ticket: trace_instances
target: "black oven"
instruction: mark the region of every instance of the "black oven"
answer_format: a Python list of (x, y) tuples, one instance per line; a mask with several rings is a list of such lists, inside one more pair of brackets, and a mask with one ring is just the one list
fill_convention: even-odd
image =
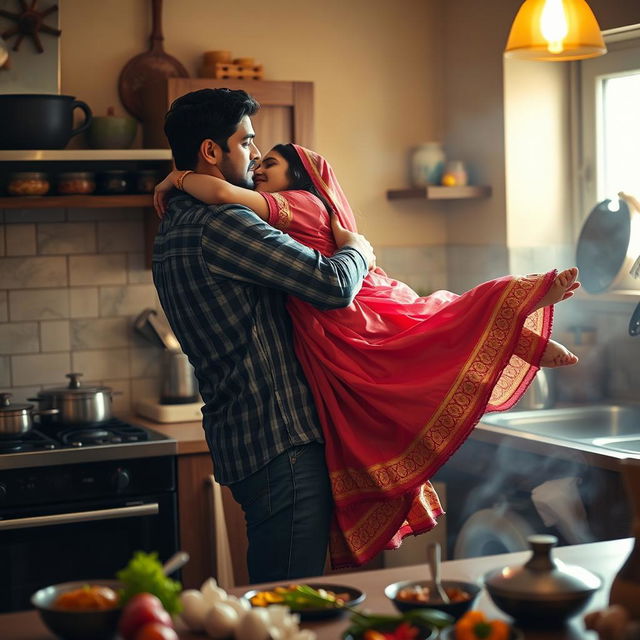
[(163, 562), (179, 549), (176, 495), (176, 467), (175, 442), (154, 433), (153, 442), (42, 453), (39, 458), (0, 455), (0, 613), (30, 608), (30, 595), (43, 586), (74, 580), (114, 579), (117, 571), (125, 566), (135, 551), (157, 552)]

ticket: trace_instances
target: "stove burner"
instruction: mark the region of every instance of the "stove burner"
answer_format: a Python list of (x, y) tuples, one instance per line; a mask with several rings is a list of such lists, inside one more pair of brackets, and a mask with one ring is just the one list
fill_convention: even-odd
[(116, 419), (103, 423), (96, 423), (62, 430), (56, 433), (56, 438), (64, 445), (75, 447), (92, 446), (115, 444), (125, 442), (136, 442), (148, 440), (148, 433), (141, 428), (128, 424)]
[(54, 440), (35, 430), (21, 434), (20, 438), (4, 439), (0, 439), (0, 454), (5, 453), (10, 453), (32, 451), (47, 449), (55, 449), (57, 446)]
[(12, 435), (10, 439), (0, 438), (0, 454), (69, 448), (77, 448), (147, 441), (149, 437), (148, 432), (140, 427), (129, 424), (118, 419), (114, 418), (108, 421), (67, 428), (63, 425), (39, 425), (39, 430), (33, 429), (17, 437)]

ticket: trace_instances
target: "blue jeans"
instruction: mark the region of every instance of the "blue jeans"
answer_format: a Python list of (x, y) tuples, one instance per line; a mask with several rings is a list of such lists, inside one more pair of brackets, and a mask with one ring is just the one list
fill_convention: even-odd
[(333, 504), (328, 473), (324, 456), (324, 444), (311, 443), (292, 448), (279, 455), (262, 469), (243, 480), (230, 485), (233, 496), (243, 509), (247, 526), (248, 546), (247, 558), (250, 582), (255, 583), (285, 580), (303, 577), (323, 575)]

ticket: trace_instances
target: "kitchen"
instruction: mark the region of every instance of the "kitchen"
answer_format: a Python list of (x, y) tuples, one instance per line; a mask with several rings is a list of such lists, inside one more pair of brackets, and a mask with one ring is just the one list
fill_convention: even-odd
[[(222, 16), (207, 1), (163, 4), (165, 46), (196, 78), (203, 51), (228, 48), (236, 55), (251, 55), (265, 66), (266, 78), (315, 83), (315, 147), (331, 159), (358, 214), (360, 228), (374, 244), (380, 265), (423, 292), (444, 288), (460, 291), (480, 281), (510, 271), (538, 271), (570, 262), (576, 235), (575, 212), (565, 206), (567, 194), (556, 187), (568, 177), (567, 149), (556, 120), (549, 142), (558, 154), (543, 148), (525, 175), (507, 172), (519, 139), (508, 138), (509, 127), (518, 125), (504, 97), (524, 100), (516, 85), (522, 69), (506, 68), (503, 82), (501, 50), (519, 2), (406, 2), (389, 7), (380, 3), (332, 3), (329, 10), (287, 2), (273, 7), (226, 7)], [(158, 394), (158, 353), (132, 331), (132, 319), (145, 307), (159, 307), (144, 259), (144, 215), (141, 209), (35, 209), (4, 209), (0, 343), (0, 381), (16, 402), (25, 402), (46, 387), (61, 386), (68, 371), (83, 371), (86, 384), (108, 386), (119, 394), (113, 396), (113, 415), (130, 415), (138, 399)], [(95, 114), (104, 114), (112, 104), (121, 115), (116, 82), (121, 68), (146, 45), (150, 26), (147, 3), (93, 3), (65, 0), (60, 5), (60, 90), (90, 104)], [(448, 157), (464, 159), (473, 184), (492, 186), (492, 197), (469, 200), (386, 200), (386, 190), (407, 185), (408, 152), (418, 141), (443, 140)], [(633, 303), (617, 301), (577, 300), (575, 313), (587, 312), (608, 352), (605, 361), (616, 365), (605, 374), (607, 398), (632, 403), (638, 396), (630, 381), (638, 378), (637, 343), (625, 335)], [(640, 22), (638, 10), (627, 3), (592, 2), (603, 30)], [(536, 87), (560, 84), (565, 66), (523, 64), (537, 77)], [(534, 229), (515, 207), (528, 197), (537, 217)], [(558, 314), (558, 329), (575, 322)], [(553, 116), (564, 105), (549, 98)], [(82, 148), (85, 143), (78, 135), (68, 148)], [(337, 95), (345, 105), (336, 119)], [(45, 53), (54, 39), (43, 34)], [(291, 54), (296, 45), (305, 45), (299, 56)]]

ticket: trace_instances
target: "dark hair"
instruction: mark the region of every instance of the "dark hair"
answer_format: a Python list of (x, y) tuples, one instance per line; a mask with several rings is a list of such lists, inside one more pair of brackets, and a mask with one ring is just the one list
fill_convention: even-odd
[(282, 156), (288, 164), (287, 175), (290, 181), (290, 189), (295, 190), (304, 190), (311, 193), (320, 199), (329, 213), (333, 213), (333, 209), (324, 196), (322, 195), (314, 184), (300, 157), (292, 144), (278, 144), (273, 147), (273, 150)]
[(260, 107), (259, 103), (244, 90), (218, 89), (204, 89), (191, 92), (176, 99), (165, 116), (164, 131), (171, 147), (177, 169), (195, 169), (200, 145), (206, 138), (213, 139), (224, 151), (229, 152), (228, 139), (236, 130), (243, 116), (253, 116)]

